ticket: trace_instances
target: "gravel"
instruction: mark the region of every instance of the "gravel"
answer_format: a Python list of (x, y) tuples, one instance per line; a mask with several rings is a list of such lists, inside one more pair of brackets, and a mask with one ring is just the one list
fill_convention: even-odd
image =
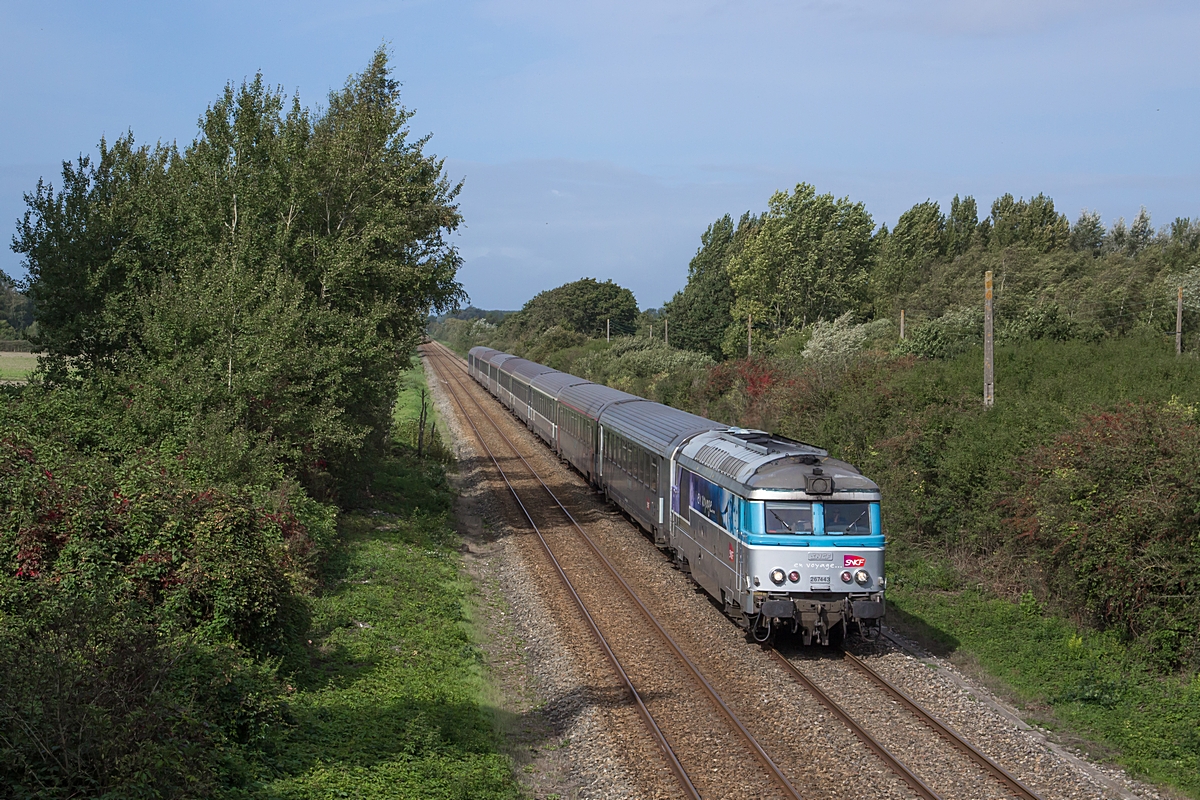
[(527, 558), (491, 478), (492, 464), (475, 450), (472, 432), (460, 423), (458, 411), (429, 369), (429, 386), (443, 423), (447, 426), (458, 465), (451, 479), (459, 493), (456, 515), (464, 546), (464, 567), (477, 586), (475, 612), (480, 643), (488, 658), (489, 680), (497, 696), (493, 698), (518, 778), (534, 798), (612, 798), (616, 800), (646, 796), (636, 791), (621, 754), (621, 742), (612, 732), (605, 711), (612, 688), (591, 681), (566, 631), (545, 613), (546, 606)]

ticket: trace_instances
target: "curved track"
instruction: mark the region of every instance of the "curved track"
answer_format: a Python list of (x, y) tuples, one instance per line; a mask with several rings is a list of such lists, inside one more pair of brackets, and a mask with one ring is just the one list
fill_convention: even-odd
[[(596, 639), (625, 686), (682, 789), (690, 797), (718, 796), (802, 798), (775, 762), (676, 643), (528, 461), (464, 384), (466, 371), (461, 361), (437, 344), (423, 348), (438, 377), (446, 383), (453, 400), (515, 500)], [(546, 497), (591, 556), (583, 559), (563, 552), (570, 545), (557, 535), (553, 547), (543, 531), (547, 522), (538, 523), (538, 505), (545, 506)], [(564, 561), (572, 562), (593, 587), (598, 576), (585, 562), (601, 563), (611, 582), (598, 593), (606, 597), (605, 608), (589, 607), (580, 588), (572, 581)], [(713, 745), (721, 748), (740, 747), (744, 754), (726, 758), (726, 768), (713, 769)], [(621, 595), (631, 608), (612, 615), (613, 596)], [(501, 460), (525, 473), (532, 481), (519, 481), (502, 465)], [(618, 651), (629, 651), (628, 642), (635, 642), (636, 665), (627, 657), (623, 662)], [(623, 629), (615, 631), (596, 616), (619, 620)], [(533, 483), (541, 489), (542, 499), (528, 496)], [(481, 430), (475, 419), (485, 421), (494, 434)], [(657, 639), (663, 647), (646, 647), (646, 641)], [(478, 413), (473, 415), (464, 404), (464, 395)], [(500, 441), (511, 455), (496, 454)], [(693, 686), (679, 686), (680, 672)], [(705, 698), (708, 709), (698, 708), (697, 697)], [(644, 623), (643, 631), (634, 630), (639, 615)], [(746, 768), (756, 762), (758, 769)]]

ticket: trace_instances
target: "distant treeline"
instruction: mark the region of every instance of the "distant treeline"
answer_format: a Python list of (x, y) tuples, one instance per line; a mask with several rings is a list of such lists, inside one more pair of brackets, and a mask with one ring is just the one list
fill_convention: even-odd
[(23, 338), (36, 333), (36, 326), (33, 305), (27, 295), (19, 290), (12, 278), (0, 271), (0, 340), (6, 340)]
[(1165, 331), (1173, 327), (1175, 287), (1185, 285), (1190, 317), (1200, 313), (1200, 273), (1194, 270), (1200, 248), (1200, 221), (1182, 217), (1155, 231), (1144, 207), (1129, 225), (1122, 218), (1106, 230), (1098, 213), (1084, 210), (1072, 226), (1044, 194), (1025, 200), (1007, 194), (993, 201), (989, 214), (981, 220), (974, 197), (954, 198), (947, 215), (935, 201), (921, 202), (902, 214), (893, 229), (875, 226), (863, 203), (816, 193), (814, 187), (802, 183), (793, 191), (774, 194), (765, 213), (745, 213), (736, 223), (728, 214), (709, 226), (689, 267), (688, 283), (662, 310), (671, 323), (673, 343), (720, 358), (746, 354), (749, 326), (764, 349), (820, 320), (830, 321), (848, 313), (857, 321), (898, 318), (903, 309), (911, 326), (918, 325), (952, 311), (982, 307), (982, 275), (989, 269), (996, 275), (996, 312), (1001, 323), (1018, 324), (1023, 317), (1037, 319), (1048, 336), (1093, 338), (1124, 333), (1141, 325)]

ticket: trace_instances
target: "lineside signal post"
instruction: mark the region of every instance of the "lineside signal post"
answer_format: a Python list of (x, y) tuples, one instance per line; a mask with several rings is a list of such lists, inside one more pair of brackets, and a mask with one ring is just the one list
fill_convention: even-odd
[(993, 272), (988, 270), (985, 274), (984, 336), (984, 407), (992, 407), (994, 403), (994, 341), (993, 318)]

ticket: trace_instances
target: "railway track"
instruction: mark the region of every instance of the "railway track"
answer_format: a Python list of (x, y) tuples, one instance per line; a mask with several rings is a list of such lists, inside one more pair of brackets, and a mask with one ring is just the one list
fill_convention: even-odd
[[(840, 693), (857, 698), (856, 708), (885, 709), (873, 719), (861, 721), (834, 700), (830, 693), (789, 658), (774, 648), (768, 652), (780, 666), (855, 733), (856, 737), (888, 764), (922, 798), (937, 800), (949, 796), (996, 796), (996, 792), (1026, 800), (1042, 800), (1036, 793), (881, 675), (861, 658), (848, 651), (839, 654), (840, 658), (812, 659), (809, 663), (826, 662), (829, 669), (824, 670), (826, 682), (840, 684)], [(912, 726), (897, 725), (896, 714), (888, 705), (895, 705), (942, 740), (944, 747), (909, 747), (919, 755), (905, 764), (882, 741), (890, 731), (894, 739), (911, 732)], [(872, 691), (878, 700), (867, 699)], [(884, 734), (869, 732), (873, 728)], [(949, 784), (944, 790), (940, 783)]]
[[(451, 397), (519, 507), (596, 640), (621, 679), (685, 795), (693, 798), (730, 796), (802, 798), (772, 758), (679, 647), (559, 499), (465, 384), (465, 373), (444, 350), (428, 345), (425, 350), (439, 378), (450, 383)], [(548, 520), (538, 511), (546, 502), (530, 495), (536, 485), (565, 522)], [(567, 531), (589, 552), (580, 554), (560, 535)], [(571, 574), (587, 576), (586, 587), (572, 580)], [(478, 418), (495, 432), (490, 436), (475, 423)], [(714, 752), (722, 753), (721, 766), (713, 768)], [(463, 400), (464, 394), (479, 414), (471, 414)], [(510, 472), (523, 470), (528, 480), (520, 481)], [(595, 564), (599, 563), (610, 580), (604, 581)], [(662, 647), (645, 647), (647, 641), (659, 641)], [(680, 675), (693, 685), (681, 686)], [(639, 616), (643, 622), (642, 630), (636, 630)], [(547, 537), (549, 531), (557, 531), (560, 536)], [(704, 698), (704, 709), (694, 700)], [(495, 452), (505, 448), (511, 455)]]
[[(506, 484), (602, 650), (625, 687), (680, 787), (689, 797), (801, 797), (784, 772), (645, 605), (598, 546), (496, 422), (492, 411), (506, 411), (488, 394), (485, 407), (476, 396), (485, 391), (469, 378), (464, 362), (442, 345), (430, 344), (423, 350), (440, 379), (445, 383), (468, 426)], [(1017, 797), (1027, 800), (1042, 800), (1022, 783), (925, 710), (850, 652), (839, 661), (840, 675), (823, 668), (817, 681), (782, 653), (770, 648), (766, 653), (788, 679), (800, 684), (917, 796), (931, 800), (991, 797)], [(662, 685), (663, 674), (661, 657), (645, 644), (658, 640), (711, 705), (708, 718), (725, 726), (723, 741), (738, 740), (762, 769), (735, 782), (712, 780), (713, 747), (712, 730), (706, 730), (698, 752), (694, 738), (696, 708), (691, 704), (683, 711), (684, 726), (677, 729), (681, 709), (669, 707), (668, 697), (696, 697), (696, 689)], [(856, 708), (882, 706), (893, 718), (897, 712), (911, 716), (937, 744), (904, 748), (917, 756), (903, 760), (881, 740), (900, 732), (915, 735), (911, 720), (907, 728), (875, 719), (858, 720), (833, 695), (857, 694)], [(601, 598), (601, 605), (612, 605), (605, 591), (623, 595), (630, 608), (617, 616), (616, 631), (588, 611), (588, 594)], [(545, 534), (549, 528), (576, 538), (587, 552), (583, 555), (561, 551), (558, 557)], [(606, 638), (605, 629), (619, 640), (631, 637), (619, 627), (636, 617), (642, 617), (652, 635), (634, 634), (632, 650)], [(577, 589), (569, 572), (593, 582), (599, 571), (607, 574), (611, 589)], [(559, 519), (552, 521), (538, 514), (547, 497)], [(864, 689), (886, 698), (883, 703), (861, 702)], [(860, 677), (858, 685), (845, 689), (851, 675)], [(561, 548), (562, 536), (550, 536)], [(748, 759), (734, 759), (744, 767)]]

